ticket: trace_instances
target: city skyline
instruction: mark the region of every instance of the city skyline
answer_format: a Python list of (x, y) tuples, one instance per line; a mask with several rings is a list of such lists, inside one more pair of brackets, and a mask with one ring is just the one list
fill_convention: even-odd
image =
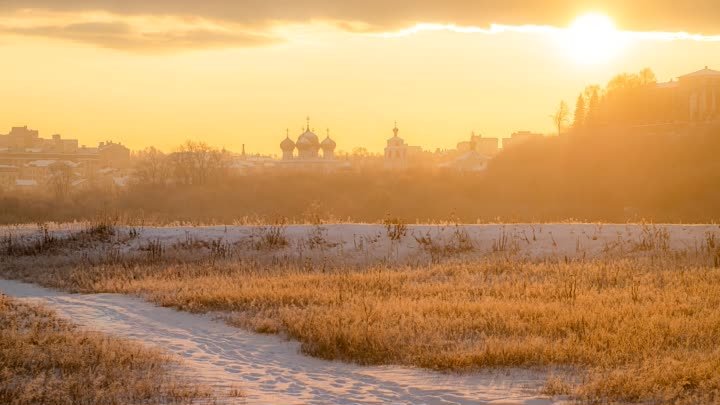
[[(14, 125), (10, 127), (7, 135), (0, 129), (0, 152), (10, 152), (12, 148), (3, 147), (1, 139), (15, 132), (26, 132), (32, 134), (41, 142), (51, 143), (56, 140), (72, 144), (74, 148), (80, 151), (94, 151), (106, 144), (113, 144), (124, 145), (124, 141), (120, 139), (98, 141), (96, 146), (86, 143), (85, 140), (52, 131), (44, 133), (31, 125)], [(283, 144), (286, 139), (294, 139), (307, 133), (315, 135), (321, 140), (330, 139), (334, 143), (330, 128), (320, 131), (311, 126), (311, 117), (307, 116), (305, 127), (295, 131), (286, 128), (284, 138), (278, 141), (274, 151), (267, 153), (261, 153), (251, 149), (252, 145), (243, 143), (237, 150), (226, 148), (212, 144), (207, 145), (211, 147), (221, 149), (229, 153), (239, 155), (258, 156), (272, 157), (283, 160)], [(350, 154), (359, 147), (378, 156), (382, 155), (387, 140), (398, 134), (399, 129), (397, 120), (389, 131), (377, 153), (374, 147), (369, 148), (365, 144), (349, 145), (344, 145), (344, 148), (337, 148), (337, 153), (341, 155)], [(468, 134), (462, 134), (457, 137), (454, 144), (449, 148), (443, 148), (428, 146), (416, 146), (426, 151), (443, 151), (455, 149), (459, 143), (465, 142), (465, 138), (472, 137), (484, 137), (480, 132), (472, 131)], [(127, 148), (132, 152), (139, 153), (148, 148), (154, 148), (166, 153), (171, 153), (188, 141), (206, 143), (197, 138), (188, 138), (179, 143), (168, 150), (163, 150), (152, 145), (139, 149)], [(530, 131), (517, 131), (506, 138), (491, 138), (498, 141), (498, 147), (502, 147), (502, 140), (509, 141), (516, 133), (525, 133)], [(296, 150), (294, 141), (291, 150)]]
[[(244, 155), (248, 150), (250, 155), (265, 156), (283, 159), (285, 154), (281, 143), (278, 154), (278, 144), (268, 150), (253, 150), (253, 144), (244, 143), (246, 139), (252, 139), (252, 133), (232, 142), (238, 148), (229, 148), (223, 145), (209, 143), (209, 146), (218, 147), (229, 152)], [(530, 133), (545, 136), (558, 135), (557, 131), (542, 132), (523, 129), (514, 131), (506, 135), (493, 136), (474, 129), (470, 132), (471, 138), (480, 137), (498, 140), (498, 147), (504, 148), (506, 142), (510, 141), (518, 134)], [(658, 80), (654, 86), (661, 91), (676, 88), (682, 78), (710, 74), (713, 78), (720, 73), (705, 65), (703, 69), (672, 77), (667, 81)], [(308, 114), (299, 130), (293, 130), (288, 126), (285, 130), (283, 139), (300, 136), (308, 132), (318, 136), (323, 135), (330, 139), (330, 127), (326, 128), (322, 131), (316, 129), (315, 125), (311, 125), (311, 118)], [(456, 149), (468, 133), (445, 136), (446, 141), (443, 146), (435, 145), (419, 145), (416, 147), (426, 151), (447, 151)], [(363, 144), (345, 144), (343, 148), (337, 148), (338, 155), (349, 154), (357, 148), (361, 148), (371, 153), (382, 155), (387, 137), (381, 139), (382, 146)], [(147, 148), (152, 147), (167, 153), (172, 152), (184, 142), (189, 141), (196, 141), (205, 142), (202, 138), (189, 136), (165, 148), (150, 143), (137, 148), (130, 147), (131, 151), (139, 152)], [(33, 126), (23, 125), (10, 125), (11, 129), (30, 129), (37, 133), (48, 136), (51, 132), (53, 138), (62, 136), (67, 138), (67, 134), (60, 134), (56, 131), (44, 133)], [(689, 117), (685, 117), (683, 111), (689, 106), (674, 106), (681, 109), (680, 114), (671, 120), (684, 121)], [(572, 129), (573, 114), (568, 114), (565, 123), (567, 129)], [(394, 120), (393, 128), (386, 132), (393, 132), (397, 137), (398, 121)], [(76, 143), (86, 149), (85, 139), (75, 139)], [(708, 102), (714, 105), (715, 93), (707, 95), (712, 99)], [(96, 143), (102, 144), (109, 141), (96, 140)], [(122, 143), (124, 139), (118, 139)], [(651, 69), (650, 73), (654, 74)]]
[(397, 2), (397, 10), (384, 16), (375, 3), (359, 6), (350, 1), (331, 9), (313, 1), (301, 7), (252, 6), (255, 13), (243, 17), (242, 7), (218, 0), (209, 5), (161, 2), (151, 6), (132, 1), (119, 8), (111, 2), (89, 0), (54, 4), (41, 1), (4, 3), (0, 9), (0, 49), (12, 63), (2, 64), (0, 75), (8, 102), (0, 120), (0, 128), (27, 124), (46, 134), (59, 133), (93, 144), (106, 139), (121, 139), (134, 151), (151, 145), (167, 151), (190, 138), (238, 152), (244, 143), (261, 154), (277, 154), (277, 140), (288, 126), (295, 133), (307, 114), (317, 118), (319, 132), (332, 127), (334, 139), (341, 145), (367, 145), (372, 152), (380, 153), (395, 119), (414, 143), (427, 148), (452, 148), (457, 139), (475, 131), (489, 137), (505, 138), (517, 131), (556, 132), (549, 116), (560, 99), (572, 104), (580, 91), (588, 84), (604, 85), (616, 74), (651, 67), (662, 82), (705, 67), (720, 67), (720, 37), (710, 22), (716, 14), (710, 2), (697, 2), (693, 16), (673, 9), (666, 3), (653, 3), (646, 19), (642, 6), (607, 2), (605, 6), (553, 4), (544, 12), (529, 12), (530, 8), (494, 5), (483, 9), (480, 4), (457, 1), (450, 6)]

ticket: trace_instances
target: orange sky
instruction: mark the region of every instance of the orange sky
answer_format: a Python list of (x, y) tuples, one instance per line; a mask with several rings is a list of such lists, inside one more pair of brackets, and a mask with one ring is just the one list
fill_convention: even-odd
[[(694, 31), (691, 24), (650, 27), (654, 31), (702, 33), (706, 36), (686, 39), (674, 34), (636, 35), (610, 45), (581, 30), (566, 30), (575, 17), (562, 24), (540, 18), (508, 17), (507, 24), (533, 24), (535, 28), (514, 28), (488, 33), (478, 29), (419, 31), (403, 35), (383, 35), (425, 22), (489, 29), (485, 21), (475, 26), (472, 21), (405, 17), (402, 25), (367, 19), (342, 21), (308, 17), (262, 25), (224, 20), (216, 15), (192, 16), (148, 10), (103, 10), (104, 1), (77, 1), (77, 8), (57, 10), (38, 0), (39, 10), (0, 9), (0, 85), (4, 100), (0, 116), (0, 133), (15, 125), (30, 125), (46, 137), (57, 132), (90, 145), (108, 139), (121, 141), (135, 150), (152, 144), (168, 151), (186, 139), (196, 139), (237, 151), (245, 143), (249, 151), (276, 154), (287, 127), (296, 137), (308, 114), (317, 133), (323, 135), (327, 127), (342, 151), (361, 145), (373, 151), (382, 150), (396, 119), (406, 141), (429, 149), (452, 147), (474, 130), (487, 136), (504, 137), (517, 130), (554, 131), (549, 116), (561, 98), (571, 103), (587, 84), (604, 83), (617, 73), (651, 67), (662, 81), (709, 66), (720, 70), (720, 42), (701, 20)], [(625, 20), (607, 12), (619, 25)], [(609, 46), (609, 52), (588, 51)], [(639, 31), (641, 27), (628, 27), (626, 31)]]

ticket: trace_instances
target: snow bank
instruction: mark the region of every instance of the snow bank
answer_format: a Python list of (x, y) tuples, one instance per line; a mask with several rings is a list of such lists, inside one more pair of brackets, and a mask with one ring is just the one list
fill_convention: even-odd
[[(407, 229), (391, 228), (390, 233), (384, 225), (370, 224), (329, 224), (316, 226), (308, 225), (295, 225), (278, 227), (245, 226), (151, 227), (120, 227), (115, 243), (116, 247), (125, 252), (139, 251), (150, 243), (159, 243), (166, 248), (187, 248), (193, 246), (207, 246), (212, 242), (227, 247), (239, 256), (269, 256), (293, 259), (333, 260), (351, 263), (380, 261), (387, 262), (409, 262), (427, 260), (430, 256), (447, 253), (453, 256), (478, 257), (491, 254), (501, 254), (521, 258), (589, 258), (612, 255), (619, 256), (646, 251), (679, 251), (700, 252), (711, 236), (720, 239), (720, 226), (714, 225), (577, 224), (439, 225), (407, 225)], [(10, 235), (17, 240), (26, 240), (43, 237), (37, 225), (0, 227), (0, 237)], [(49, 226), (49, 232), (57, 238), (87, 228), (83, 224)], [(282, 243), (267, 243), (266, 238), (270, 235), (282, 239)], [(394, 240), (388, 235), (393, 232), (400, 236)]]
[(0, 280), (0, 291), (13, 297), (30, 299), (46, 304), (74, 322), (88, 329), (133, 339), (162, 348), (182, 358), (198, 382), (217, 387), (220, 393), (238, 387), (246, 394), (246, 398), (228, 399), (226, 403), (261, 405), (294, 404), (335, 405), (388, 404), (407, 405), (440, 404), (552, 404), (550, 400), (540, 397), (538, 393), (547, 376), (537, 371), (509, 370), (464, 375), (435, 373), (403, 367), (367, 367), (320, 360), (300, 355), (298, 343), (286, 341), (276, 336), (260, 335), (230, 327), (208, 316), (196, 315), (158, 307), (136, 298), (112, 294), (72, 295), (17, 282)]

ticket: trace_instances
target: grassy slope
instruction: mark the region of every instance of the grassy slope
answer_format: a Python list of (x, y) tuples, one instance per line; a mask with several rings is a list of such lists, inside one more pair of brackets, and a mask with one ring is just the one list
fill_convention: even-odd
[(175, 362), (163, 353), (125, 340), (82, 331), (40, 306), (23, 303), (0, 294), (0, 403), (11, 405), (38, 404), (67, 405), (100, 404), (134, 404), (189, 403), (193, 399), (210, 396), (208, 392), (175, 376)]

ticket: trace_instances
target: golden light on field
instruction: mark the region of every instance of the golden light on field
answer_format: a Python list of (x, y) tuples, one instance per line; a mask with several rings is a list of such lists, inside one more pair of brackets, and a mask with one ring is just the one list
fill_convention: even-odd
[(594, 13), (590, 13), (578, 17), (565, 32), (563, 40), (570, 56), (579, 63), (588, 64), (594, 64), (605, 63), (609, 61), (621, 51), (625, 44), (624, 38), (622, 34), (617, 28), (613, 20), (606, 15)]

